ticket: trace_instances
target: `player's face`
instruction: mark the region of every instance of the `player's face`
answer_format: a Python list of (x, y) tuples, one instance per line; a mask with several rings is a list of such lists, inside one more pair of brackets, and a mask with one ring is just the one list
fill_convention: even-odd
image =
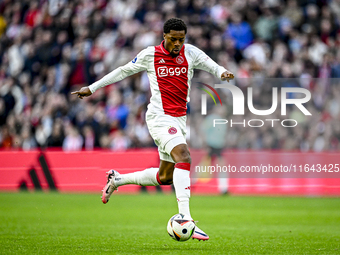
[(170, 30), (170, 32), (169, 33), (165, 33), (163, 34), (164, 40), (164, 46), (167, 51), (169, 51), (172, 56), (177, 56), (179, 53), (184, 43), (185, 39), (185, 31), (180, 31)]

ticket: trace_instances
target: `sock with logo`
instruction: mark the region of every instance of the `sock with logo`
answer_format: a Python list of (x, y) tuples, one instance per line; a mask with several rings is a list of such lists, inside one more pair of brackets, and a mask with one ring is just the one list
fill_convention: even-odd
[(149, 169), (145, 169), (145, 170), (127, 174), (121, 174), (115, 178), (115, 185), (120, 186), (128, 184), (135, 184), (145, 186), (156, 186), (161, 184), (160, 179), (159, 181), (158, 173), (159, 169), (157, 168), (147, 168)]
[(190, 190), (190, 163), (176, 163), (173, 175), (173, 184), (175, 189), (176, 197), (178, 202), (178, 206), (179, 212), (180, 213), (187, 215), (191, 218), (189, 206)]

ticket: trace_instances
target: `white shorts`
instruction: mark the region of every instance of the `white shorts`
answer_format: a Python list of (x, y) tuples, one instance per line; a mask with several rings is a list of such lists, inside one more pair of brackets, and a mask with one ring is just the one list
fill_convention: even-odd
[(169, 115), (159, 114), (153, 114), (146, 112), (146, 121), (150, 134), (158, 148), (160, 159), (166, 161), (170, 162), (175, 163), (170, 154), (174, 147), (180, 144), (186, 144), (186, 116), (178, 117), (173, 117)]

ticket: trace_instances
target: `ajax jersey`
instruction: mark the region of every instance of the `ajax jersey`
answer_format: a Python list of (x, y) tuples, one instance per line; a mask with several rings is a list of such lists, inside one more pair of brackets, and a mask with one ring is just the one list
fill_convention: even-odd
[(129, 76), (142, 71), (146, 71), (150, 82), (151, 95), (150, 103), (148, 106), (148, 112), (154, 114), (161, 114), (170, 115), (174, 117), (186, 116), (187, 104), (189, 101), (189, 96), (191, 81), (195, 69), (199, 69), (207, 71), (219, 78), (226, 69), (215, 62), (202, 51), (193, 45), (188, 44), (184, 44), (178, 56), (172, 57), (168, 51), (163, 47), (164, 41), (160, 45), (149, 47), (143, 50), (129, 63), (114, 70), (98, 81), (89, 86), (92, 93), (100, 88), (119, 81)]

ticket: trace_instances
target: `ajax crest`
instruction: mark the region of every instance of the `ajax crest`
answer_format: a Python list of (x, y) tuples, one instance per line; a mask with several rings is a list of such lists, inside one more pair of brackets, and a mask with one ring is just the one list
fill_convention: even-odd
[(182, 56), (178, 56), (176, 57), (176, 61), (178, 64), (182, 64), (184, 62), (184, 58)]
[(171, 127), (168, 129), (168, 133), (171, 134), (176, 134), (177, 133), (177, 129), (175, 127)]

